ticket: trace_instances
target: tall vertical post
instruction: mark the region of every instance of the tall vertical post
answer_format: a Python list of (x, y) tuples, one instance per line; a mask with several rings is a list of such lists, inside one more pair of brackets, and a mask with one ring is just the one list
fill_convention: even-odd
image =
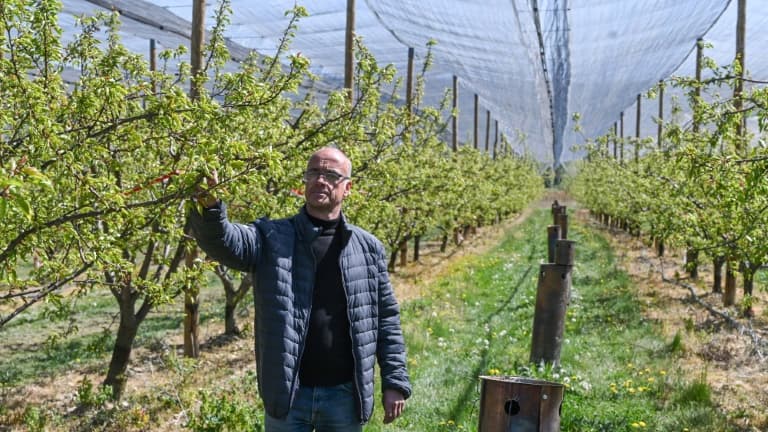
[[(190, 62), (191, 70), (190, 99), (195, 102), (199, 97), (200, 91), (199, 86), (201, 81), (199, 76), (202, 70), (203, 53), (203, 45), (205, 37), (205, 0), (194, 0), (193, 4), (192, 23), (190, 39)], [(184, 324), (184, 356), (191, 358), (198, 358), (200, 354), (199, 327), (200, 285), (193, 285), (184, 289), (184, 307), (185, 311)], [(187, 253), (185, 259), (185, 265), (189, 268), (193, 267), (199, 252), (197, 246), (193, 246)]]
[(734, 90), (734, 108), (739, 118), (737, 129), (736, 151), (740, 155), (745, 146), (742, 140), (745, 134), (745, 128), (746, 116), (740, 112), (743, 108), (743, 103), (742, 99), (743, 91), (743, 81), (745, 74), (746, 63), (745, 52), (746, 13), (746, 12), (746, 0), (738, 0), (736, 38), (736, 50), (735, 61), (740, 64)]
[(406, 107), (408, 114), (409, 120), (409, 124), (412, 120), (413, 106), (413, 92), (414, 70), (414, 48), (410, 47), (408, 49), (407, 76), (406, 83)]
[(354, 101), (354, 45), (355, 23), (355, 0), (347, 0), (345, 46), (345, 65), (344, 86), (347, 90), (349, 99), (351, 105)]
[(486, 124), (485, 145), (485, 151), (487, 155), (490, 151), (490, 125), (491, 119), (490, 110), (486, 110)]
[(620, 114), (620, 143), (619, 141), (620, 147), (619, 162), (623, 164), (624, 158), (624, 139), (623, 141), (624, 135), (624, 114), (623, 110)]
[[(691, 247), (689, 242), (689, 246), (686, 250), (686, 267), (691, 279), (698, 279), (698, 261), (699, 251)], [(695, 78), (697, 83), (701, 82), (703, 55), (703, 40), (699, 37), (696, 44), (696, 59)], [(692, 133), (697, 134), (699, 131), (699, 124), (698, 103), (701, 96), (701, 86), (697, 85), (695, 89), (695, 97), (693, 107)], [(718, 260), (714, 259), (714, 271), (716, 282), (717, 292), (719, 292), (720, 282), (716, 280), (720, 275), (722, 264), (718, 267)]]
[(614, 122), (613, 129), (613, 156), (614, 160), (618, 159), (618, 122)]
[[(149, 55), (150, 59), (150, 71), (155, 72), (157, 69), (157, 58), (156, 39), (150, 39), (150, 51)], [(157, 92), (157, 84), (155, 79), (153, 77), (152, 82), (152, 93), (154, 96)]]
[(638, 94), (636, 100), (636, 135), (635, 133), (636, 140), (634, 148), (634, 159), (635, 163), (639, 162), (640, 145), (641, 123), (641, 94)]
[(199, 97), (198, 76), (202, 68), (202, 49), (204, 38), (204, 34), (205, 4), (204, 0), (194, 0), (193, 5), (193, 11), (191, 33), (190, 59), (191, 67), (190, 99), (195, 100)]
[(452, 119), (452, 147), (453, 151), (458, 151), (458, 86), (458, 78), (455, 74), (453, 77), (453, 88)]
[(498, 150), (497, 150), (499, 138), (499, 125), (498, 120), (494, 120), (495, 128), (495, 134), (493, 150), (493, 159), (496, 159)]
[[(408, 52), (407, 74), (406, 87), (406, 105), (409, 119), (409, 123), (412, 122), (413, 106), (413, 90), (414, 68), (414, 48), (409, 47)], [(420, 235), (417, 233), (414, 237), (414, 246), (413, 257), (414, 261), (418, 261), (420, 253), (419, 249), (420, 247)], [(409, 143), (413, 141), (413, 134), (409, 132)], [(403, 251), (404, 255), (407, 251)]]
[(659, 91), (658, 95), (659, 99), (658, 124), (657, 143), (657, 147), (660, 151), (662, 149), (663, 135), (663, 128), (664, 112), (663, 114), (664, 106), (664, 84), (663, 80), (659, 80)]
[(476, 151), (479, 147), (478, 138), (478, 131), (479, 127), (478, 120), (479, 102), (479, 98), (478, 94), (474, 94), (474, 132), (473, 136), (474, 140), (474, 148)]
[[(700, 37), (698, 40), (697, 38), (696, 59), (695, 78), (698, 84), (701, 82), (703, 55), (703, 41)], [(701, 86), (697, 85), (695, 89), (695, 97), (693, 109), (693, 118), (692, 129), (693, 133), (699, 133), (699, 117), (697, 113), (699, 99), (701, 96)]]

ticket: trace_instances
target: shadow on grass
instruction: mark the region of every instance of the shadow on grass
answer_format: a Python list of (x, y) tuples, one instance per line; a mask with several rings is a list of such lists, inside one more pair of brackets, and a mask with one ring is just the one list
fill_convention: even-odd
[[(507, 309), (519, 292), (520, 288), (527, 279), (533, 267), (532, 264), (518, 280), (506, 299), (495, 311), (490, 314), (482, 321), (483, 327), (503, 312), (507, 312), (511, 313), (527, 306), (523, 304), (511, 309)], [(450, 412), (450, 418), (457, 419), (465, 410), (477, 385), (477, 381), (471, 381), (466, 384), (456, 402)], [(472, 375), (474, 377), (478, 377), (482, 374), (487, 362), (490, 346), (486, 346), (481, 352), (481, 356), (474, 369)], [(490, 341), (492, 330), (490, 326), (486, 337)]]

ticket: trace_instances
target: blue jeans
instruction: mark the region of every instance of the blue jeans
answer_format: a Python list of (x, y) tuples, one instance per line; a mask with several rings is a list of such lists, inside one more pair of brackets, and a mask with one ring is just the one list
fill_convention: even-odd
[(301, 386), (286, 419), (282, 420), (273, 418), (268, 415), (265, 416), (265, 432), (362, 432), (357, 406), (358, 404), (353, 382), (344, 384), (330, 387), (317, 387)]

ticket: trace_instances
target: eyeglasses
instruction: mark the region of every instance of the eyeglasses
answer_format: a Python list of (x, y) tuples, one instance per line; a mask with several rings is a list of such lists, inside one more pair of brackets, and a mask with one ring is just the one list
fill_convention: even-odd
[(329, 183), (334, 185), (342, 181), (351, 179), (348, 177), (332, 171), (308, 170), (304, 173), (303, 180), (306, 183), (313, 182), (319, 179), (320, 175)]

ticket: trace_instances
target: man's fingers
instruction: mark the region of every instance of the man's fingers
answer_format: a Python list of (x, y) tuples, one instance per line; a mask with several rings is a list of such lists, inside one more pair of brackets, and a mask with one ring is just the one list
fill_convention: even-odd
[(208, 186), (211, 187), (215, 187), (218, 183), (218, 177), (217, 170), (213, 169), (212, 169), (210, 173), (211, 174), (210, 176), (206, 176), (206, 181)]

